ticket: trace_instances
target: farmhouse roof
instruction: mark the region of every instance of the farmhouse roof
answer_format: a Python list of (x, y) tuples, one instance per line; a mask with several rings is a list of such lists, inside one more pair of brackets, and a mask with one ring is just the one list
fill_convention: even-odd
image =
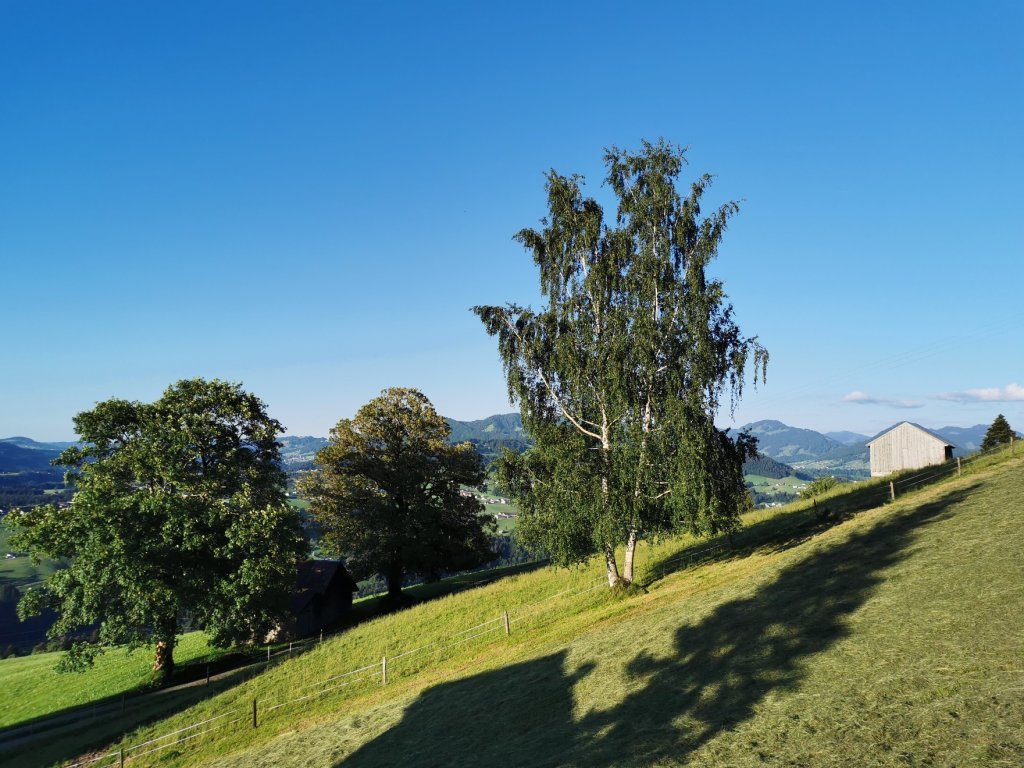
[(883, 431), (866, 443), (866, 446), (870, 446), (875, 442), (904, 424), (913, 427), (946, 446), (957, 448), (957, 446), (938, 434), (913, 422), (903, 421)]

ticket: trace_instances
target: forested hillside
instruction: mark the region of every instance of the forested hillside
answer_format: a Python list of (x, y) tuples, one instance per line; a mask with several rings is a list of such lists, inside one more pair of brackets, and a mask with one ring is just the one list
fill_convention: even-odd
[(13, 439), (0, 441), (0, 472), (9, 473), (32, 471), (60, 475), (62, 470), (53, 468), (50, 462), (60, 453), (55, 450), (25, 448), (11, 441), (18, 438)]
[(812, 479), (810, 475), (798, 472), (788, 465), (777, 461), (764, 454), (759, 455), (746, 461), (743, 466), (743, 475), (754, 475), (776, 479), (793, 476), (803, 480), (808, 480)]

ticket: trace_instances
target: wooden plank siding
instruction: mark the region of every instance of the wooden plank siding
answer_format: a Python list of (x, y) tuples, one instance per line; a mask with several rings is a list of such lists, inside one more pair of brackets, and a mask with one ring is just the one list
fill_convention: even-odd
[(908, 422), (902, 422), (874, 439), (867, 444), (870, 455), (870, 470), (873, 477), (884, 476), (897, 471), (920, 468), (943, 463), (951, 458), (954, 446), (942, 438), (915, 424)]

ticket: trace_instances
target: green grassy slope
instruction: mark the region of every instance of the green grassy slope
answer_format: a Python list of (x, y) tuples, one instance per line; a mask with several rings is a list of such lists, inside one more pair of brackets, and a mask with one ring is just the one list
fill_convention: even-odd
[[(519, 575), (358, 626), (336, 639), (170, 718), (132, 733), (122, 743), (129, 747), (216, 716), (222, 719), (170, 738), (128, 751), (131, 764), (247, 766), (612, 765), (1016, 765), (1024, 763), (1024, 677), (1019, 666), (1024, 647), (1020, 607), (1024, 606), (1024, 462), (1018, 458), (930, 487), (830, 528), (813, 525), (811, 513), (796, 509), (752, 515), (739, 543), (763, 540), (768, 529), (787, 532), (762, 545), (682, 570), (673, 558), (693, 545), (685, 539), (642, 549), (644, 593), (618, 598), (600, 586), (600, 566), (569, 572), (547, 569)], [(34, 765), (80, 753), (69, 741), (8, 758), (11, 765)], [(817, 505), (837, 513), (854, 498), (848, 488)], [(853, 492), (884, 499), (884, 486), (876, 483)], [(380, 685), (380, 658), (390, 656), (388, 686)], [(260, 702), (260, 726), (251, 728), (252, 699)], [(513, 633), (507, 638), (499, 616), (508, 609)], [(366, 665), (359, 674), (330, 679)]]
[[(0, 660), (0, 677), (4, 694), (0, 699), (0, 728), (105, 698), (135, 691), (145, 687), (151, 680), (152, 649), (141, 648), (131, 653), (116, 650), (100, 656), (93, 667), (81, 673), (59, 673), (54, 670), (61, 653), (46, 653)], [(194, 632), (182, 636), (175, 653), (176, 662), (183, 665), (216, 654), (209, 648), (204, 633)]]
[(1024, 487), (1020, 467), (985, 481), (964, 478), (863, 516), (816, 536), (667, 578), (628, 608), (565, 643), (556, 641), (505, 667), (463, 672), (418, 692), (288, 734), (216, 762), (216, 766), (386, 766), (400, 754), (402, 765), (685, 765), (709, 766), (1024, 765), (1024, 618), (1024, 533)]

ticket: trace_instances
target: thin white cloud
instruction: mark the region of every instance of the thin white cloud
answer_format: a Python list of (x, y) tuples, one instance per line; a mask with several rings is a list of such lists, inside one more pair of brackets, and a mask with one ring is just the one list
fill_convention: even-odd
[(936, 399), (961, 402), (1005, 402), (1024, 401), (1024, 387), (1016, 383), (1011, 383), (1004, 387), (995, 387), (970, 389), (960, 392), (949, 392), (936, 395)]
[(875, 399), (870, 397), (865, 393), (861, 391), (854, 391), (849, 393), (842, 398), (844, 402), (855, 403), (865, 403), (869, 404), (875, 402)]
[(893, 408), (904, 409), (914, 409), (923, 407), (923, 403), (915, 401), (886, 398), (873, 397), (862, 391), (854, 391), (849, 393), (842, 398), (843, 402), (864, 405), (880, 405)]

